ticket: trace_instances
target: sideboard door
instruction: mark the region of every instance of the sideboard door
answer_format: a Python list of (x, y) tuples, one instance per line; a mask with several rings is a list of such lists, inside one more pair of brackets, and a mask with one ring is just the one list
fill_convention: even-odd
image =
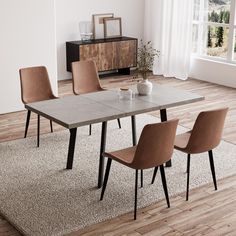
[(86, 44), (84, 45), (80, 45), (80, 54), (79, 56), (80, 60), (90, 60), (88, 59), (94, 60), (97, 66), (97, 67), (99, 71), (99, 56), (98, 58), (99, 52), (99, 44)]
[(116, 63), (115, 62), (116, 66), (117, 69), (122, 68), (126, 68), (135, 67), (137, 62), (137, 44), (136, 46), (137, 42), (136, 40), (130, 40), (126, 41), (114, 42), (114, 55)]
[(113, 70), (117, 65), (115, 64), (114, 57), (114, 49), (113, 42), (108, 42), (106, 43), (99, 43), (98, 45), (99, 49), (98, 60), (98, 64), (97, 66), (99, 71), (106, 71)]

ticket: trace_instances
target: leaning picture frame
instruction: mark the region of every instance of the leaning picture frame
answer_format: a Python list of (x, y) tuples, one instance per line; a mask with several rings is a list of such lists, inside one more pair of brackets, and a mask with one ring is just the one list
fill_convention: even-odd
[(104, 38), (104, 19), (107, 18), (112, 18), (114, 17), (114, 13), (104, 13), (102, 14), (94, 14), (92, 15), (93, 27), (93, 35), (94, 39), (100, 39)]
[(104, 34), (105, 38), (113, 38), (120, 37), (122, 36), (122, 32), (121, 17), (114, 17), (112, 18), (104, 18)]

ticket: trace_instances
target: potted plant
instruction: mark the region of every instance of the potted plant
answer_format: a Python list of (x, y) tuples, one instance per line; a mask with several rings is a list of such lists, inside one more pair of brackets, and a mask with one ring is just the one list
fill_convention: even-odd
[(159, 56), (159, 51), (153, 48), (152, 45), (151, 41), (149, 41), (145, 44), (141, 39), (140, 46), (138, 49), (137, 58), (137, 72), (142, 76), (143, 80), (137, 84), (137, 88), (140, 95), (147, 95), (151, 93), (152, 91), (152, 84), (149, 80), (148, 82), (148, 76), (152, 71), (155, 58)]

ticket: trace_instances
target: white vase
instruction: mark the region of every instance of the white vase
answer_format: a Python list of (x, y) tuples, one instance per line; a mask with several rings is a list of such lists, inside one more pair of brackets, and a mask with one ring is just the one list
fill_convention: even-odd
[(151, 94), (153, 86), (151, 82), (147, 79), (145, 80), (144, 80), (138, 83), (137, 86), (138, 93), (141, 95), (147, 95)]

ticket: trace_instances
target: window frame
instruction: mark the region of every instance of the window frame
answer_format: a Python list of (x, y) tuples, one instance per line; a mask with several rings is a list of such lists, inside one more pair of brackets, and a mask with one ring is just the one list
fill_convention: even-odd
[[(198, 20), (193, 20), (193, 26), (196, 25), (198, 26), (197, 41), (197, 48), (196, 52), (193, 52), (193, 56), (208, 59), (210, 60), (223, 62), (232, 64), (236, 64), (236, 55), (234, 58), (234, 46), (236, 42), (235, 34), (236, 28), (236, 0), (231, 0), (230, 9), (230, 19), (228, 24), (226, 23), (222, 23), (206, 21), (204, 20), (205, 12), (205, 1), (207, 0), (200, 0), (199, 12), (198, 16)], [(203, 39), (204, 38), (203, 36), (205, 27), (209, 27), (207, 26), (227, 27), (229, 28), (228, 43), (228, 47), (227, 54), (225, 58), (214, 56), (207, 55), (205, 52), (207, 48), (206, 43)]]

